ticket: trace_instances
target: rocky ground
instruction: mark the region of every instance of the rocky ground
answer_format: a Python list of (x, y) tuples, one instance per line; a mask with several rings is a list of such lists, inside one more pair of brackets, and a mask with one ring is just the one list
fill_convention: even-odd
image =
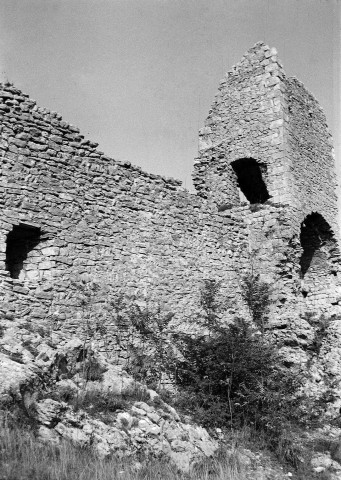
[(156, 393), (137, 382), (119, 367), (111, 364), (101, 355), (95, 352), (79, 339), (75, 339), (56, 346), (23, 328), (12, 325), (4, 332), (0, 346), (0, 398), (3, 408), (16, 404), (22, 406), (26, 413), (36, 421), (38, 435), (41, 440), (58, 443), (61, 439), (66, 439), (79, 446), (90, 446), (96, 450), (99, 456), (106, 456), (114, 452), (120, 455), (132, 455), (141, 450), (167, 456), (182, 470), (188, 471), (191, 464), (201, 457), (213, 455), (219, 446), (217, 440), (211, 438), (206, 430), (198, 426), (183, 423), (174, 408), (162, 401)]
[[(310, 476), (299, 476), (291, 466), (282, 466), (263, 449), (254, 445), (250, 448), (241, 442), (236, 448), (236, 443), (219, 432), (209, 434), (205, 429), (181, 418), (174, 408), (162, 400), (156, 392), (137, 382), (118, 366), (113, 364), (83, 341), (77, 338), (67, 341), (55, 341), (51, 336), (46, 338), (26, 325), (8, 321), (3, 327), (0, 342), (0, 401), (3, 417), (14, 408), (19, 409), (29, 419), (39, 442), (58, 444), (69, 440), (73, 445), (91, 448), (101, 459), (114, 454), (120, 457), (135, 457), (140, 453), (154, 457), (167, 458), (182, 472), (188, 473), (204, 459), (214, 458), (222, 449), (238, 457), (238, 462), (244, 468), (243, 478), (252, 479), (317, 478), (333, 480), (341, 479), (341, 450), (338, 443), (341, 432), (339, 426), (328, 426), (318, 431), (304, 433), (306, 438), (300, 440), (315, 451), (303, 470), (310, 471)], [(216, 467), (212, 467), (212, 476)]]

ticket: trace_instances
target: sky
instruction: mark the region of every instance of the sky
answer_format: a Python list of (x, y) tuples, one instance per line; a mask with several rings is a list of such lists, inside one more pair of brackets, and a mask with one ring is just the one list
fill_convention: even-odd
[(129, 161), (147, 171), (177, 178), (183, 181), (185, 187), (192, 190), (191, 176), (193, 161), (197, 154), (198, 130), (203, 125), (222, 77), (253, 44), (260, 40), (277, 48), (286, 74), (298, 77), (316, 97), (324, 109), (334, 138), (338, 176), (341, 185), (340, 80), (340, 22), (341, 0), (0, 0), (0, 80), (10, 81), (37, 101), (39, 105), (61, 113), (66, 121), (78, 126), (86, 138), (99, 142), (99, 149), (115, 159)]

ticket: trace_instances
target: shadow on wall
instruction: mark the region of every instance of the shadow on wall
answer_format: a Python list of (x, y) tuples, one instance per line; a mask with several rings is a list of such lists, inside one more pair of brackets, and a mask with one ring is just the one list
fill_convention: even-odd
[(254, 158), (243, 158), (233, 161), (231, 165), (237, 177), (237, 183), (240, 190), (245, 197), (251, 204), (262, 203), (266, 202), (270, 197), (262, 174), (266, 172), (266, 166), (258, 163)]

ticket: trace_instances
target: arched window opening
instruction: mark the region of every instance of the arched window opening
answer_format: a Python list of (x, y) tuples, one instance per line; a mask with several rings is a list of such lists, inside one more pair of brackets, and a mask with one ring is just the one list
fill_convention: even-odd
[(266, 169), (265, 165), (257, 163), (256, 159), (250, 158), (245, 158), (234, 161), (231, 165), (237, 177), (238, 185), (242, 193), (251, 204), (262, 203), (266, 202), (270, 197), (265, 183), (262, 174)]
[(14, 279), (18, 279), (21, 272), (24, 266), (24, 263), (27, 258), (29, 253), (41, 242), (41, 232), (40, 228), (26, 225), (15, 225), (12, 231), (8, 234), (6, 242), (6, 269), (10, 272), (10, 276)]
[[(300, 239), (303, 252), (300, 261), (302, 279), (309, 270), (315, 271), (317, 273), (325, 270), (329, 261), (333, 258), (333, 253), (336, 253), (336, 242), (332, 231), (329, 225), (321, 215), (317, 213), (309, 214), (301, 225), (301, 232)], [(330, 267), (330, 274), (333, 275), (333, 269)]]
[(302, 252), (300, 260), (301, 286), (301, 291), (307, 307), (314, 311), (321, 307), (335, 303), (336, 294), (338, 290), (338, 282), (337, 275), (340, 258), (339, 251), (335, 237), (331, 228), (324, 218), (318, 213), (309, 214), (301, 225), (300, 244), (301, 242)]

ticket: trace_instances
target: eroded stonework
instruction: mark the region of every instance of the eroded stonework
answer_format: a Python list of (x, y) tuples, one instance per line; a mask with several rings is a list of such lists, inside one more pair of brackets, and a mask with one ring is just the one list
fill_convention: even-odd
[(35, 102), (12, 85), (0, 85), (1, 209), (0, 238), (1, 310), (3, 316), (44, 325), (53, 314), (60, 337), (68, 338), (79, 329), (80, 304), (73, 292), (75, 279), (80, 275), (107, 279), (119, 290), (142, 300), (153, 299), (175, 314), (174, 321), (180, 323), (191, 320), (197, 311), (200, 285), (205, 278), (221, 280), (227, 301), (227, 317), (248, 313), (240, 291), (242, 279), (253, 270), (272, 285), (273, 319), (282, 326), (298, 325), (306, 311), (331, 314), (339, 312), (341, 298), (336, 196), (336, 178), (331, 138), (321, 106), (297, 79), (286, 77), (275, 50), (258, 42), (223, 79), (214, 103), (200, 135), (200, 148), (193, 175), (196, 194), (183, 190), (179, 181), (143, 172), (140, 168), (108, 158), (97, 150), (97, 144), (84, 139), (77, 128), (63, 121), (59, 114), (37, 107)]

